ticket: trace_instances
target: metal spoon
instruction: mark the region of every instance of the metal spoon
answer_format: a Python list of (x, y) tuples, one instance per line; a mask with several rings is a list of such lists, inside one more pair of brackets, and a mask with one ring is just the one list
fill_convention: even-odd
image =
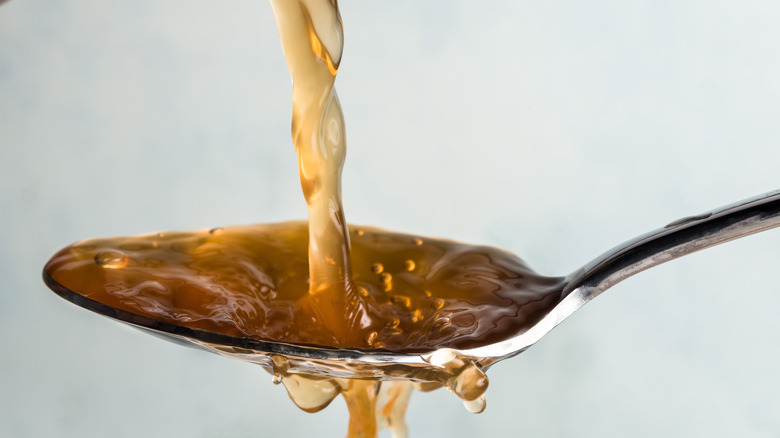
[(156, 320), (117, 309), (88, 299), (58, 284), (44, 273), (44, 279), (49, 287), (64, 298), (78, 305), (129, 324), (176, 343), (202, 348), (221, 355), (262, 365), (277, 373), (304, 373), (343, 378), (403, 379), (408, 378), (433, 381), (446, 379), (448, 372), (442, 364), (442, 356), (451, 357), (455, 356), (477, 363), (484, 369), (499, 361), (515, 356), (534, 344), (575, 311), (600, 294), (626, 278), (659, 264), (721, 243), (780, 226), (780, 189), (698, 215), (673, 221), (664, 227), (633, 239), (601, 255), (567, 277), (562, 277), (552, 292), (560, 295), (558, 302), (539, 322), (524, 332), (510, 339), (472, 349), (455, 351), (451, 350), (416, 354), (402, 354), (378, 350), (331, 349), (261, 341), (194, 329)]

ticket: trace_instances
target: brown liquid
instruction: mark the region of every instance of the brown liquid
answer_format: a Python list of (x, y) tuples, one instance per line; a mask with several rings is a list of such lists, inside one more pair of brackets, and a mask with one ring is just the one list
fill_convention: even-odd
[[(60, 250), (45, 267), (45, 276), (56, 292), (70, 291), (84, 298), (65, 297), (90, 309), (92, 301), (154, 320), (222, 335), (297, 344), (410, 353), (434, 352), (430, 365), (444, 371), (444, 378), (417, 385), (423, 391), (445, 386), (463, 400), (466, 408), (475, 413), (483, 411), (488, 380), (479, 365), (461, 357), (451, 349), (466, 349), (487, 345), (520, 334), (538, 322), (561, 298), (556, 286), (560, 279), (538, 276), (515, 256), (502, 250), (379, 230), (372, 228), (351, 228), (354, 284), (369, 317), (349, 327), (350, 336), (341, 338), (324, 329), (308, 287), (308, 226), (304, 221), (280, 224), (221, 228), (192, 232), (169, 232), (130, 237), (85, 240)], [(405, 436), (404, 414), (411, 390), (409, 382), (385, 382), (326, 378), (289, 373), (283, 363), (274, 367), (274, 383), (284, 383), (293, 402), (308, 412), (316, 412), (327, 406), (339, 393), (343, 395), (350, 411), (349, 437), (374, 437), (379, 427), (390, 427), (396, 437)], [(286, 362), (280, 355), (273, 360)]]
[[(53, 289), (70, 300), (93, 309), (95, 303), (157, 321), (233, 337), (307, 345), (411, 353), (434, 352), (430, 364), (443, 372), (434, 381), (413, 384), (422, 391), (444, 386), (460, 397), (471, 412), (483, 411), (488, 380), (480, 366), (450, 350), (476, 348), (518, 335), (537, 323), (561, 298), (556, 286), (560, 279), (540, 277), (513, 255), (498, 249), (363, 228), (347, 228), (341, 201), (341, 172), (346, 152), (345, 129), (340, 102), (333, 86), (342, 54), (343, 32), (336, 0), (271, 0), (293, 83), (293, 141), (298, 155), (300, 180), (309, 211), (309, 222), (225, 228), (83, 241), (61, 250), (48, 262), (44, 273)], [(412, 382), (339, 379), (295, 374), (279, 364), (287, 360), (278, 355), (273, 358), (274, 383), (283, 383), (295, 404), (310, 413), (323, 409), (339, 394), (343, 394), (350, 413), (349, 437), (374, 437), (380, 427), (389, 427), (396, 437), (406, 436), (406, 425), (403, 417), (412, 388)]]
[(557, 280), (535, 274), (518, 257), (499, 249), (382, 231), (374, 228), (352, 228), (353, 280), (368, 317), (349, 327), (349, 337), (338, 337), (326, 330), (309, 292), (307, 255), (308, 231), (305, 221), (282, 224), (221, 228), (208, 231), (160, 233), (133, 237), (85, 240), (59, 251), (46, 266), (46, 274), (59, 285), (94, 301), (152, 319), (237, 337), (343, 348), (392, 350), (398, 352), (430, 352), (440, 348), (468, 349), (493, 343), (518, 335), (537, 322), (561, 299), (553, 292)]

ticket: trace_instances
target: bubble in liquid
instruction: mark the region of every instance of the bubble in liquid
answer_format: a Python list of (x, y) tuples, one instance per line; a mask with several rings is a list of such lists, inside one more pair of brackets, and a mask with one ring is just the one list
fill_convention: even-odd
[(442, 309), (445, 303), (443, 299), (439, 298), (437, 298), (433, 303), (433, 305), (432, 305), (435, 310), (439, 310)]
[(411, 301), (410, 297), (402, 295), (395, 295), (391, 297), (391, 302), (395, 304), (399, 305), (407, 309), (411, 308)]
[(222, 227), (216, 227), (209, 230), (209, 233), (213, 235), (218, 235), (223, 233), (224, 232), (224, 228)]
[(414, 238), (413, 241), (414, 244), (418, 246), (422, 245), (423, 244), (423, 240), (419, 238)]
[(388, 273), (382, 273), (380, 277), (384, 287), (384, 291), (387, 292), (391, 290), (392, 290), (392, 275)]
[(121, 252), (108, 250), (109, 251), (102, 251), (97, 254), (94, 259), (96, 264), (104, 268), (109, 269), (119, 269), (123, 268), (127, 266), (129, 262), (129, 257), (125, 254)]
[(373, 263), (371, 269), (373, 273), (377, 274), (381, 274), (384, 270), (384, 268), (382, 264), (380, 263)]
[(404, 268), (408, 271), (410, 272), (414, 270), (416, 266), (415, 262), (413, 260), (409, 259), (404, 262)]
[(378, 334), (376, 331), (371, 331), (366, 337), (366, 342), (369, 346), (373, 346), (375, 344)]
[(361, 286), (358, 288), (358, 292), (360, 296), (366, 297), (369, 295), (368, 291), (365, 287)]
[(356, 232), (357, 236), (363, 236), (365, 233), (366, 232), (362, 229), (357, 229)]

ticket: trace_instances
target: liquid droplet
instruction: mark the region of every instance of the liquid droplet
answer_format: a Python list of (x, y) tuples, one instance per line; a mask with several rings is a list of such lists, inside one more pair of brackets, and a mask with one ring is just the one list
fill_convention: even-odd
[(129, 262), (129, 257), (125, 254), (121, 252), (117, 251), (102, 251), (98, 253), (95, 257), (95, 263), (104, 268), (109, 269), (119, 269), (123, 268), (127, 266)]
[(272, 382), (274, 385), (278, 385), (282, 383), (283, 381), (283, 375), (281, 374), (274, 374), (272, 378)]
[(291, 400), (301, 409), (310, 413), (318, 412), (328, 406), (333, 399), (341, 392), (341, 387), (334, 379), (328, 379), (318, 378), (311, 376), (307, 377), (297, 374), (290, 374), (283, 379), (282, 383), (285, 387)]
[(464, 401), (463, 403), (465, 408), (471, 413), (478, 414), (484, 411), (486, 407), (486, 400), (484, 396), (483, 396), (471, 401)]
[(479, 367), (474, 364), (469, 364), (463, 368), (457, 376), (452, 378), (448, 384), (450, 390), (463, 400), (470, 401), (477, 399), (484, 394), (488, 387), (489, 381), (486, 375)]

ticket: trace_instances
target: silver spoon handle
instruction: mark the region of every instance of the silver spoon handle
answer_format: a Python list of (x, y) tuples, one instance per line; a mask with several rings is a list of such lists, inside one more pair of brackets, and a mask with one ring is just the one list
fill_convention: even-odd
[(728, 241), (780, 226), (780, 190), (776, 190), (698, 215), (680, 219), (669, 224), (664, 227), (627, 242), (607, 252), (568, 277), (566, 286), (563, 292), (564, 297), (579, 286), (590, 291), (588, 300), (623, 280), (646, 269), (688, 254)]

